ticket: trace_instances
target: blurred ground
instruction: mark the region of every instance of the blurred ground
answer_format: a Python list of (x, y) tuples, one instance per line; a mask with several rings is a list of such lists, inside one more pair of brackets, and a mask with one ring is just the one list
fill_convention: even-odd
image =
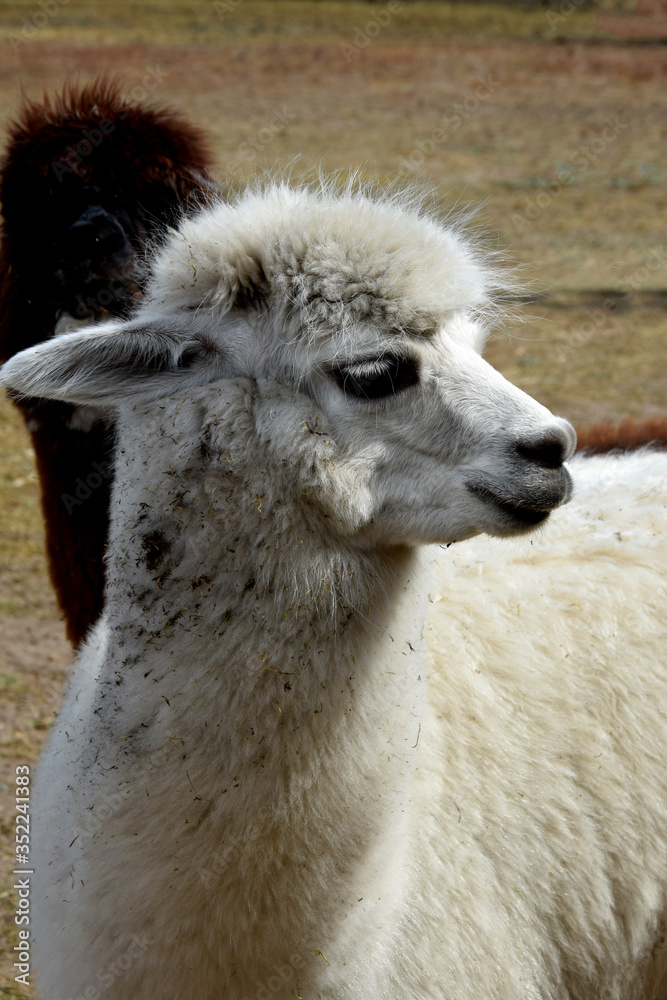
[[(73, 79), (84, 81), (103, 71), (120, 75), (127, 93), (157, 104), (172, 103), (211, 133), (219, 178), (236, 183), (279, 160), (296, 171), (350, 169), (389, 180), (399, 174), (430, 184), (442, 205), (483, 206), (475, 222), (512, 264), (527, 264), (523, 274), (533, 292), (548, 296), (521, 308), (518, 321), (492, 339), (486, 355), (505, 375), (559, 413), (580, 424), (601, 418), (652, 415), (667, 411), (665, 296), (667, 170), (664, 159), (667, 47), (600, 33), (592, 6), (421, 2), (373, 3), (336, 0), (252, 0), (115, 2), (5, 0), (0, 12), (0, 120), (9, 119), (23, 94), (35, 98)], [(71, 660), (45, 573), (37, 484), (27, 435), (9, 403), (0, 401), (0, 829), (3, 860), (13, 847), (15, 763), (35, 763)], [(13, 899), (7, 879), (0, 886), (5, 923), (3, 972), (12, 983)], [(31, 996), (23, 987), (0, 986), (0, 997)]]

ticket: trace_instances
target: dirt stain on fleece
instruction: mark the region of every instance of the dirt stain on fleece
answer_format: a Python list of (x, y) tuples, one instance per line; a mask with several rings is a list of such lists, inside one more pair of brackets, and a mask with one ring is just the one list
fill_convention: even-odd
[(160, 568), (171, 551), (171, 542), (160, 530), (155, 530), (148, 533), (143, 537), (141, 545), (144, 552), (144, 556), (146, 567), (149, 572), (154, 572)]

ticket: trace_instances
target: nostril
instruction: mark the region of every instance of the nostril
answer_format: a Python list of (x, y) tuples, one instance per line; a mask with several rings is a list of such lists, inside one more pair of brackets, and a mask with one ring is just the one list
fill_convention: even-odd
[(527, 460), (546, 468), (556, 469), (560, 467), (568, 456), (569, 450), (568, 446), (569, 442), (565, 440), (563, 435), (556, 433), (549, 433), (531, 442), (517, 442), (515, 446), (517, 453)]

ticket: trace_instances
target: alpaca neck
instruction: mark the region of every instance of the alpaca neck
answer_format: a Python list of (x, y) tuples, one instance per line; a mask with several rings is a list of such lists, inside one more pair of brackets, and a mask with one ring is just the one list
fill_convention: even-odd
[[(407, 745), (415, 743), (420, 718), (421, 678), (424, 674), (422, 629), (426, 614), (425, 579), (418, 551), (401, 550), (359, 558), (353, 604), (335, 583), (330, 593), (299, 596), (286, 595), (284, 582), (259, 581), (262, 568), (249, 562), (243, 574), (225, 564), (220, 554), (235, 545), (237, 550), (245, 545), (234, 532), (225, 532), (206, 556), (198, 549), (162, 576), (158, 566), (149, 587), (144, 576), (127, 584), (127, 571), (168, 540), (159, 527), (147, 526), (144, 534), (111, 556), (108, 622), (118, 641), (111, 647), (115, 670), (122, 660), (124, 677), (130, 667), (132, 680), (149, 694), (152, 685), (183, 691), (181, 707), (168, 696), (169, 711), (158, 705), (163, 723), (174, 713), (191, 723), (192, 700), (209, 699), (199, 710), (215, 715), (216, 739), (226, 740), (226, 761), (231, 768), (255, 759), (255, 748), (269, 738), (280, 741), (286, 755), (277, 754), (275, 764), (289, 777), (293, 763), (289, 743), (299, 744), (302, 737), (287, 738), (304, 728), (304, 740), (312, 739), (314, 749), (335, 747), (348, 757), (348, 738), (338, 739), (341, 725), (348, 734), (359, 728), (358, 738), (408, 758)], [(347, 573), (355, 560), (348, 551), (344, 556)], [(362, 579), (363, 599), (355, 592)], [(137, 715), (144, 715), (144, 698)], [(368, 760), (359, 765), (368, 772)]]
[[(271, 511), (262, 522), (263, 544), (257, 546), (257, 505), (250, 494), (236, 495), (225, 516), (211, 517), (210, 502), (199, 485), (191, 484), (192, 501), (165, 476), (153, 478), (151, 492), (118, 472), (116, 492), (123, 502), (113, 528), (109, 556), (107, 618), (112, 637), (106, 669), (109, 695), (96, 717), (110, 726), (110, 742), (160, 759), (166, 745), (173, 761), (167, 792), (171, 810), (181, 794), (186, 814), (174, 828), (198, 830), (197, 869), (210, 872), (221, 897), (233, 893), (239, 870), (254, 872), (243, 884), (244, 899), (253, 899), (266, 941), (303, 937), (309, 927), (331, 927), (333, 935), (357, 933), (355, 921), (370, 919), (357, 900), (378, 900), (389, 867), (399, 869), (413, 765), (417, 757), (425, 696), (423, 640), (427, 579), (419, 552), (405, 549), (363, 554), (331, 541), (303, 558), (308, 526), (291, 523), (291, 548), (270, 535)], [(333, 581), (316, 591), (300, 581), (299, 572), (317, 557), (319, 578)], [(171, 869), (184, 863), (178, 839), (165, 845)], [(110, 679), (123, 676), (123, 689), (116, 706)], [(272, 562), (265, 554), (274, 545), (289, 555)], [(236, 864), (221, 861), (231, 849)], [(195, 526), (194, 536), (178, 525)], [(255, 516), (254, 535), (246, 519)], [(401, 892), (398, 876), (391, 891)], [(313, 912), (303, 911), (306, 896)], [(268, 574), (267, 564), (282, 568)], [(356, 581), (346, 592), (345, 579)]]

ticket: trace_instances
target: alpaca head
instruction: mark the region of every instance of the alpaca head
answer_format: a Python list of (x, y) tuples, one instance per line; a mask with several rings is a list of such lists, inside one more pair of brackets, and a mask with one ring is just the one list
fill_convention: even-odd
[(206, 400), (208, 440), (215, 439), (216, 400), (223, 401), (239, 380), (250, 380), (251, 416), (243, 432), (245, 461), (290, 492), (293, 506), (309, 505), (325, 517), (326, 528), (365, 546), (457, 540), (484, 531), (501, 536), (523, 532), (544, 521), (551, 510), (569, 499), (572, 485), (563, 464), (575, 449), (574, 430), (504, 379), (481, 358), (495, 276), (459, 233), (396, 198), (374, 198), (354, 191), (294, 190), (278, 186), (245, 194), (236, 204), (211, 206), (183, 224), (157, 254), (144, 301), (133, 318), (69, 334), (16, 355), (3, 369), (3, 383), (16, 392), (114, 408), (133, 407), (132, 421), (155, 412), (157, 398), (164, 412), (192, 393)]
[(139, 283), (138, 253), (161, 224), (178, 216), (187, 199), (207, 188), (206, 170), (210, 156), (202, 134), (172, 110), (139, 107), (123, 97), (119, 83), (102, 78), (85, 87), (67, 86), (63, 93), (40, 102), (25, 101), (17, 120), (10, 124), (8, 149), (0, 171), (0, 196), (4, 218), (4, 240), (14, 268), (26, 283), (39, 274), (41, 299), (52, 299), (54, 306), (80, 319), (95, 320), (105, 313), (125, 315)]

